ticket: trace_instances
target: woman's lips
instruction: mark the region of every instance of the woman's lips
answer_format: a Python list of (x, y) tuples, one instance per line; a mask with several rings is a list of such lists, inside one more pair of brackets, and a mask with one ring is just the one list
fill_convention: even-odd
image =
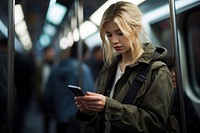
[(117, 51), (120, 51), (122, 48), (122, 46), (116, 46), (113, 48)]

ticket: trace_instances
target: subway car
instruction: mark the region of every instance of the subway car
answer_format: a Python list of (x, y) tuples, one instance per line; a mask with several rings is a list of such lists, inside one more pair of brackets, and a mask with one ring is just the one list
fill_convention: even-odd
[[(4, 127), (0, 127), (0, 132), (13, 133), (43, 133), (46, 127), (50, 133), (55, 132), (56, 125), (54, 119), (50, 117), (48, 127), (43, 122), (45, 118), (44, 113), (39, 109), (40, 107), (38, 100), (38, 91), (36, 83), (32, 81), (37, 80), (37, 84), (41, 79), (36, 79), (32, 76), (36, 73), (35, 66), (42, 63), (44, 56), (44, 49), (49, 46), (53, 47), (55, 51), (55, 63), (62, 59), (62, 51), (70, 47), (77, 41), (81, 45), (84, 41), (87, 45), (90, 53), (95, 46), (101, 45), (101, 41), (98, 29), (102, 14), (108, 6), (120, 0), (34, 0), (7, 0), (9, 1), (0, 0), (0, 39), (7, 38), (7, 57), (5, 61), (1, 61), (1, 66), (6, 70), (5, 73), (0, 73), (1, 77), (6, 76), (0, 80), (2, 82), (0, 95), (1, 111), (2, 122)], [(198, 71), (200, 64), (200, 59), (197, 58), (200, 54), (200, 0), (123, 0), (135, 3), (141, 9), (143, 17), (142, 21), (145, 33), (148, 37), (144, 39), (144, 42), (150, 42), (156, 46), (161, 46), (166, 48), (169, 56), (173, 56), (174, 68), (176, 75), (176, 96), (177, 100), (176, 107), (177, 113), (179, 120), (180, 132), (185, 133), (189, 132), (200, 133), (200, 71)], [(81, 65), (81, 59), (83, 47), (79, 46), (77, 55)], [(20, 62), (16, 63), (16, 57), (19, 57), (18, 53), (22, 56), (27, 56)], [(16, 100), (21, 100), (20, 109), (16, 104)], [(23, 88), (17, 87), (18, 84), (24, 86), (25, 82), (28, 85)], [(79, 81), (82, 82), (81, 71)], [(31, 79), (23, 78), (27, 75)], [(28, 60), (29, 62), (25, 64), (25, 60)], [(0, 46), (5, 48), (1, 43)], [(24, 63), (23, 67), (20, 63)], [(17, 117), (15, 112), (18, 112)]]

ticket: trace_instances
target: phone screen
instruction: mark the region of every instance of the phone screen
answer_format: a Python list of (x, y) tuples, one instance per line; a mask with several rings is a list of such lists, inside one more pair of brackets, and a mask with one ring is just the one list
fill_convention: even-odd
[(85, 94), (84, 93), (79, 86), (69, 85), (68, 86), (68, 87), (72, 93), (76, 96), (84, 96)]

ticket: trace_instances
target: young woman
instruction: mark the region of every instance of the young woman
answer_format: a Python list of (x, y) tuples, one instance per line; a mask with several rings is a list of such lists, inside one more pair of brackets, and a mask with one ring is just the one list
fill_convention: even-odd
[[(94, 127), (94, 132), (101, 133), (126, 133), (131, 132), (137, 133), (141, 132), (150, 133), (150, 132), (154, 133), (169, 132), (170, 127), (169, 118), (171, 118), (170, 112), (171, 110), (173, 91), (172, 83), (169, 70), (164, 62), (154, 60), (161, 60), (167, 53), (166, 49), (162, 48), (154, 48), (150, 43), (142, 44), (140, 38), (140, 34), (142, 30), (142, 16), (141, 12), (137, 6), (128, 2), (117, 2), (109, 7), (105, 12), (102, 18), (100, 26), (100, 33), (102, 41), (105, 64), (97, 80), (97, 93), (87, 92), (85, 96), (75, 97), (75, 102), (79, 110), (76, 116), (76, 118), (84, 122), (87, 122)], [(151, 68), (142, 86), (133, 101), (129, 103), (123, 103), (123, 99), (127, 95), (129, 88), (130, 90), (134, 79), (139, 72), (138, 67), (143, 64), (151, 64)], [(158, 51), (158, 56), (154, 56), (154, 51)], [(174, 121), (174, 126), (178, 124)]]

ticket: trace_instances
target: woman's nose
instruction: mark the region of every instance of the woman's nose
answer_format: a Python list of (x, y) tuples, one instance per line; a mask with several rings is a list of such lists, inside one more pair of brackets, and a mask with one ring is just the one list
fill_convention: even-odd
[(111, 41), (113, 45), (116, 45), (119, 41), (117, 37), (113, 35), (111, 38)]

